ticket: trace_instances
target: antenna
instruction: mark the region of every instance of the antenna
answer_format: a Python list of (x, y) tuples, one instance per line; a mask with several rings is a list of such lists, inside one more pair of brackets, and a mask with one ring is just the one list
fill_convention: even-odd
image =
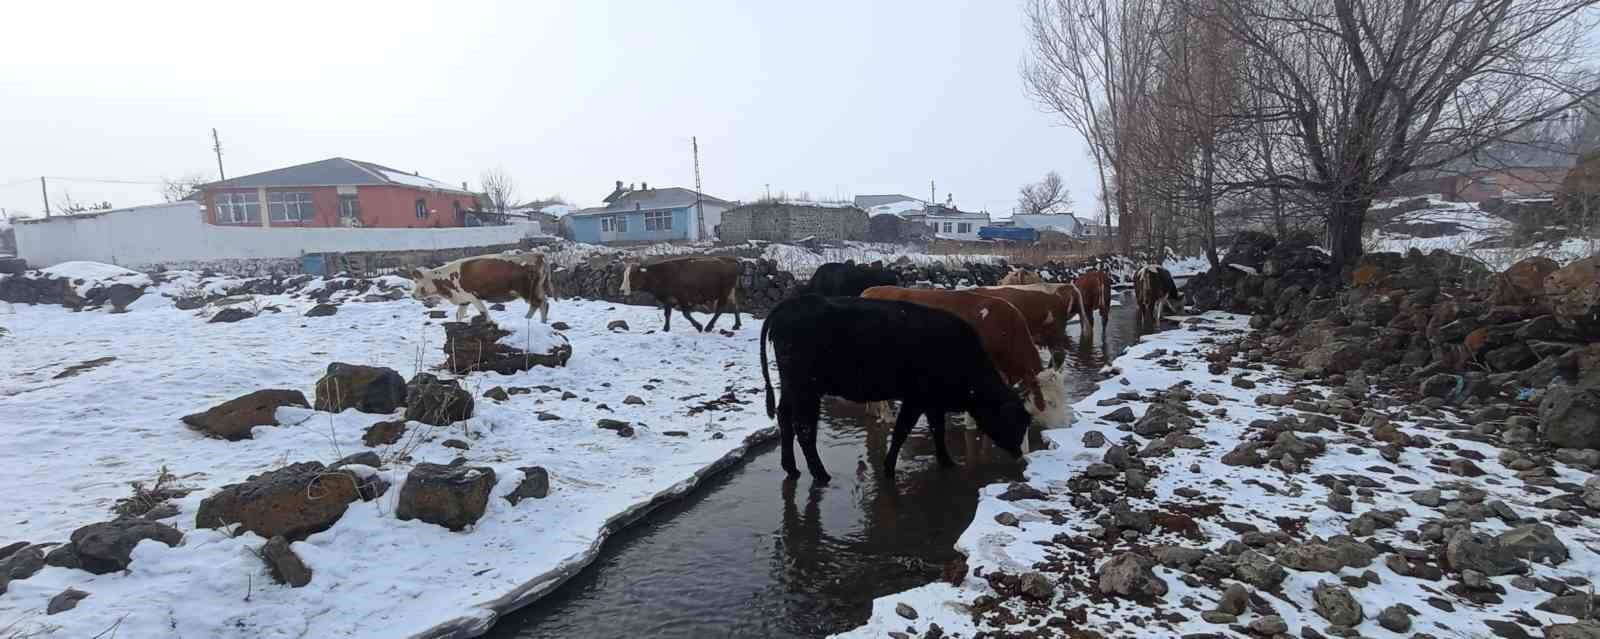
[(219, 176), (219, 180), (226, 180), (223, 168), (222, 157), (222, 150), (220, 144), (220, 140), (216, 129), (214, 127), (212, 130), (214, 144), (213, 148), (217, 161)]
[(694, 164), (696, 203), (696, 207), (697, 239), (705, 239), (704, 218), (702, 200), (702, 193), (700, 167), (698, 160), (698, 150), (697, 137), (691, 136), (692, 144)]

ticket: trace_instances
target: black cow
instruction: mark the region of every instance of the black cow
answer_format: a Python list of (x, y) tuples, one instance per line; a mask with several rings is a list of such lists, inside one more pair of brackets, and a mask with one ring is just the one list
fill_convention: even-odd
[[(815, 447), (822, 396), (829, 395), (860, 403), (896, 400), (903, 402), (883, 466), (891, 477), (898, 451), (920, 416), (927, 415), (941, 465), (955, 465), (946, 448), (944, 429), (946, 413), (967, 412), (998, 447), (1020, 458), (1031, 419), (1017, 395), (1000, 378), (973, 328), (954, 314), (906, 302), (806, 295), (784, 301), (772, 311), (762, 327), (760, 353), (768, 416), (777, 418), (782, 438), (782, 467), (791, 476), (799, 475), (791, 448), (797, 436), (813, 480), (825, 483), (829, 478)], [(768, 373), (766, 343), (771, 340), (783, 397), (775, 406), (773, 387)]]
[(801, 294), (814, 294), (831, 297), (836, 296), (858, 297), (863, 291), (874, 286), (898, 286), (900, 282), (898, 275), (893, 271), (882, 267), (881, 262), (876, 262), (871, 265), (859, 265), (850, 260), (844, 263), (831, 262), (818, 267), (808, 284)]
[(1135, 289), (1139, 326), (1142, 331), (1147, 325), (1153, 330), (1159, 330), (1164, 308), (1175, 314), (1181, 312), (1182, 296), (1170, 272), (1163, 267), (1156, 265), (1145, 265), (1135, 273)]

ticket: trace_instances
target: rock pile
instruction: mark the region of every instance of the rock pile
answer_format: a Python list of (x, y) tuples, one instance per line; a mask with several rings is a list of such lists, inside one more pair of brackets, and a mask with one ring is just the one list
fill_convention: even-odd
[[(474, 316), (470, 322), (448, 322), (444, 324), (446, 336), (443, 349), (447, 356), (444, 368), (459, 375), (480, 371), (493, 371), (503, 374), (510, 374), (531, 369), (535, 366), (556, 367), (565, 366), (572, 354), (572, 349), (565, 337), (551, 331), (550, 338), (557, 343), (545, 352), (530, 352), (499, 341), (511, 333), (480, 316)], [(542, 324), (529, 330), (550, 330)]]

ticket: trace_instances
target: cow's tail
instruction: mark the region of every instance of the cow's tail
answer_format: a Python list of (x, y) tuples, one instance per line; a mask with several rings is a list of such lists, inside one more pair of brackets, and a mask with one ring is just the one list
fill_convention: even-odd
[(765, 390), (766, 409), (769, 419), (776, 417), (776, 410), (774, 392), (768, 369), (767, 345), (773, 314), (769, 314), (766, 320), (762, 322), (762, 326), (759, 336), (759, 346), (760, 354), (759, 359)]

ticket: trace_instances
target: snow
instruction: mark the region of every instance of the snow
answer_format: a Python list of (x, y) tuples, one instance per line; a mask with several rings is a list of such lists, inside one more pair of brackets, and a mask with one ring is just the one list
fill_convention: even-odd
[(562, 204), (551, 204), (541, 208), (539, 212), (557, 217), (564, 217), (572, 211), (573, 207)]
[(43, 269), (43, 273), (52, 277), (68, 279), (72, 282), (78, 295), (86, 295), (91, 289), (120, 283), (135, 286), (145, 286), (151, 283), (150, 276), (118, 266), (88, 261), (68, 261)]
[(888, 215), (900, 215), (913, 212), (919, 212), (925, 209), (926, 204), (919, 201), (901, 201), (872, 207), (868, 210), (869, 216)]
[(428, 178), (396, 171), (379, 170), (381, 174), (390, 181), (406, 185), (430, 189), (460, 191), (460, 187), (451, 185)]
[[(970, 610), (980, 596), (993, 594), (986, 580), (975, 575), (1001, 571), (1017, 575), (1037, 569), (1036, 562), (1075, 556), (1097, 566), (1105, 557), (1133, 547), (1124, 542), (1100, 559), (1051, 541), (1059, 535), (1086, 535), (1098, 527), (1093, 517), (1070, 505), (1067, 483), (1106, 452), (1081, 445), (1084, 433), (1098, 429), (1114, 444), (1128, 436), (1140, 447), (1145, 439), (1115, 430), (1115, 424), (1095, 418), (1116, 409), (1098, 404), (1128, 390), (1149, 398), (1152, 392), (1188, 382), (1190, 392), (1216, 394), (1227, 416), (1201, 416), (1193, 433), (1207, 443), (1201, 450), (1177, 449), (1172, 457), (1154, 460), (1153, 498), (1129, 497), (1133, 510), (1149, 510), (1165, 504), (1217, 505), (1219, 516), (1194, 518), (1205, 540), (1189, 540), (1159, 527), (1134, 543), (1140, 547), (1167, 544), (1216, 550), (1238, 536), (1219, 522), (1242, 522), (1267, 531), (1279, 530), (1278, 517), (1306, 520), (1301, 539), (1346, 534), (1345, 524), (1355, 516), (1337, 513), (1325, 505), (1329, 490), (1311, 480), (1321, 474), (1375, 476), (1386, 485), (1356, 499), (1355, 512), (1401, 508), (1408, 513), (1396, 528), (1379, 530), (1374, 538), (1395, 547), (1418, 548), (1401, 534), (1427, 519), (1440, 519), (1443, 513), (1410, 501), (1410, 491), (1444, 486), (1447, 500), (1455, 495), (1448, 487), (1470, 485), (1508, 503), (1520, 516), (1548, 522), (1557, 511), (1535, 505), (1549, 495), (1525, 493), (1515, 471), (1499, 462), (1499, 448), (1447, 435), (1406, 416), (1393, 421), (1406, 434), (1422, 434), (1483, 456), (1477, 463), (1488, 474), (1473, 480), (1437, 469), (1429, 460), (1451, 454), (1440, 448), (1404, 448), (1398, 465), (1384, 462), (1370, 439), (1350, 437), (1347, 430), (1317, 433), (1329, 440), (1325, 454), (1310, 459), (1308, 471), (1290, 477), (1274, 467), (1227, 466), (1219, 462), (1223, 453), (1239, 444), (1249, 422), (1300, 413), (1291, 407), (1257, 406), (1256, 395), (1287, 392), (1291, 387), (1282, 371), (1270, 365), (1259, 371), (1235, 368), (1226, 375), (1211, 375), (1200, 353), (1213, 347), (1203, 340), (1223, 341), (1246, 330), (1248, 317), (1212, 312), (1195, 318), (1177, 318), (1184, 326), (1144, 338), (1111, 364), (1112, 379), (1072, 407), (1079, 420), (1068, 427), (1043, 431), (1050, 448), (1027, 455), (1027, 482), (1052, 494), (1046, 501), (1004, 501), (996, 498), (1006, 487), (998, 484), (983, 489), (972, 524), (960, 535), (955, 548), (968, 557), (969, 575), (957, 587), (940, 582), (876, 599), (869, 622), (838, 637), (878, 637), (912, 627), (916, 636), (936, 622), (947, 632), (969, 637), (981, 630), (1038, 631), (1044, 620), (1012, 600), (1001, 604), (1023, 619), (1009, 626), (977, 625)], [(1317, 583), (1374, 571), (1382, 582), (1350, 590), (1367, 614), (1356, 630), (1364, 637), (1407, 638), (1378, 626), (1376, 615), (1388, 605), (1404, 604), (1421, 613), (1412, 617), (1414, 631), (1450, 636), (1490, 636), (1483, 620), (1509, 620), (1526, 613), (1538, 624), (1571, 623), (1574, 619), (1534, 609), (1550, 595), (1516, 589), (1509, 575), (1491, 579), (1505, 590), (1503, 604), (1476, 605), (1443, 591), (1449, 582), (1431, 582), (1390, 572), (1380, 557), (1371, 566), (1342, 568), (1337, 574), (1290, 570), (1280, 594), (1264, 595), (1296, 635), (1298, 627), (1326, 628), (1329, 624), (1314, 613), (1311, 592)], [(1170, 637), (1223, 632), (1223, 627), (1204, 622), (1197, 612), (1214, 608), (1221, 588), (1185, 585), (1179, 572), (1158, 567), (1154, 570), (1171, 589), (1158, 603), (1166, 611), (1181, 611), (1183, 622), (1152, 620), (1152, 608), (1119, 600), (1098, 600), (1070, 587), (1058, 588), (1052, 614), (1085, 605), (1088, 622), (1075, 625), (1119, 637)], [(1600, 558), (1589, 544), (1600, 531), (1600, 523), (1586, 518), (1579, 527), (1553, 526), (1572, 556), (1558, 567), (1532, 563), (1530, 577), (1600, 577)], [(1560, 481), (1582, 483), (1589, 474), (1556, 463)], [(1509, 527), (1493, 518), (1473, 524), (1476, 530), (1496, 535)], [(1259, 384), (1249, 392), (1231, 386), (1231, 375), (1243, 372)], [(1409, 476), (1417, 484), (1388, 479), (1369, 470), (1378, 465), (1400, 469), (1390, 477)], [(1426, 601), (1441, 596), (1455, 603), (1455, 612), (1440, 611)], [(993, 520), (1001, 512), (1014, 513), (1022, 525), (1010, 528)], [(917, 620), (908, 621), (894, 612), (900, 602), (920, 612)], [(1189, 499), (1176, 494), (1179, 488), (1201, 491), (1201, 497)], [(1067, 514), (1064, 523), (1054, 524), (1047, 508)], [(1123, 403), (1142, 416), (1148, 402)], [(1258, 616), (1248, 611), (1237, 623), (1247, 624)]]
[[(390, 366), (406, 376), (441, 364), (443, 331), (415, 300), (343, 304), (332, 318), (302, 318), (313, 300), (260, 295), (258, 303), (283, 309), (232, 324), (205, 324), (210, 311), (180, 312), (164, 296), (147, 294), (121, 315), (76, 313), (54, 306), (16, 305), (15, 314), (0, 316), (0, 349), (7, 373), (0, 381), (7, 427), (0, 430), (0, 448), (13, 463), (0, 465), (0, 481), (11, 495), (0, 521), (0, 541), (63, 542), (76, 527), (110, 519), (113, 501), (130, 495), (128, 482), (153, 479), (163, 466), (196, 491), (176, 502), (181, 512), (167, 521), (186, 533), (180, 547), (142, 542), (127, 573), (99, 575), (53, 567), (11, 584), (0, 600), (0, 627), (24, 636), (90, 637), (114, 626), (122, 637), (408, 637), (447, 623), (478, 629), (492, 621), (497, 609), (541, 595), (591, 560), (612, 528), (667, 495), (682, 494), (709, 470), (744, 452), (746, 439), (772, 433), (761, 406), (754, 348), (761, 322), (749, 319), (733, 337), (685, 331), (644, 334), (659, 327), (660, 313), (651, 308), (572, 300), (554, 302), (550, 320), (567, 322), (574, 356), (566, 369), (538, 368), (514, 375), (472, 374), (461, 381), (478, 399), (475, 417), (447, 428), (410, 424), (429, 440), (375, 449), (389, 464), (377, 472), (394, 486), (375, 502), (355, 503), (334, 527), (292, 546), (315, 574), (309, 586), (297, 589), (274, 584), (254, 552), (266, 541), (250, 533), (235, 538), (193, 525), (200, 501), (220, 487), (298, 460), (330, 462), (360, 450), (365, 427), (397, 416), (280, 408), (278, 427), (256, 427), (253, 440), (230, 442), (206, 438), (180, 424), (179, 418), (256, 389), (295, 388), (312, 400), (316, 381), (330, 361)], [(449, 436), (469, 441), (468, 463), (494, 468), (498, 480), (484, 518), (464, 533), (393, 517), (400, 486), (411, 463), (448, 463), (459, 452), (440, 445)], [(521, 317), (527, 306), (515, 301), (492, 315), (512, 332), (512, 344), (548, 344), (549, 328)], [(512, 490), (530, 464), (550, 470), (551, 496), (513, 506), (499, 497)], [(74, 611), (44, 617), (46, 601), (69, 586), (92, 593)], [(732, 390), (747, 403), (738, 410), (688, 415), (688, 407)], [(540, 385), (558, 390), (518, 395), (503, 403), (481, 397), (490, 387)], [(594, 425), (601, 417), (631, 421), (638, 433), (629, 440)], [(226, 286), (178, 272), (162, 289)], [(107, 356), (116, 360), (60, 380), (53, 377), (72, 364)], [(612, 318), (628, 321), (633, 330), (614, 334), (604, 327)], [(71, 274), (105, 273), (103, 269), (69, 266)], [(538, 422), (534, 411), (549, 411), (562, 419)], [(629, 394), (645, 399), (643, 407), (622, 403)]]

